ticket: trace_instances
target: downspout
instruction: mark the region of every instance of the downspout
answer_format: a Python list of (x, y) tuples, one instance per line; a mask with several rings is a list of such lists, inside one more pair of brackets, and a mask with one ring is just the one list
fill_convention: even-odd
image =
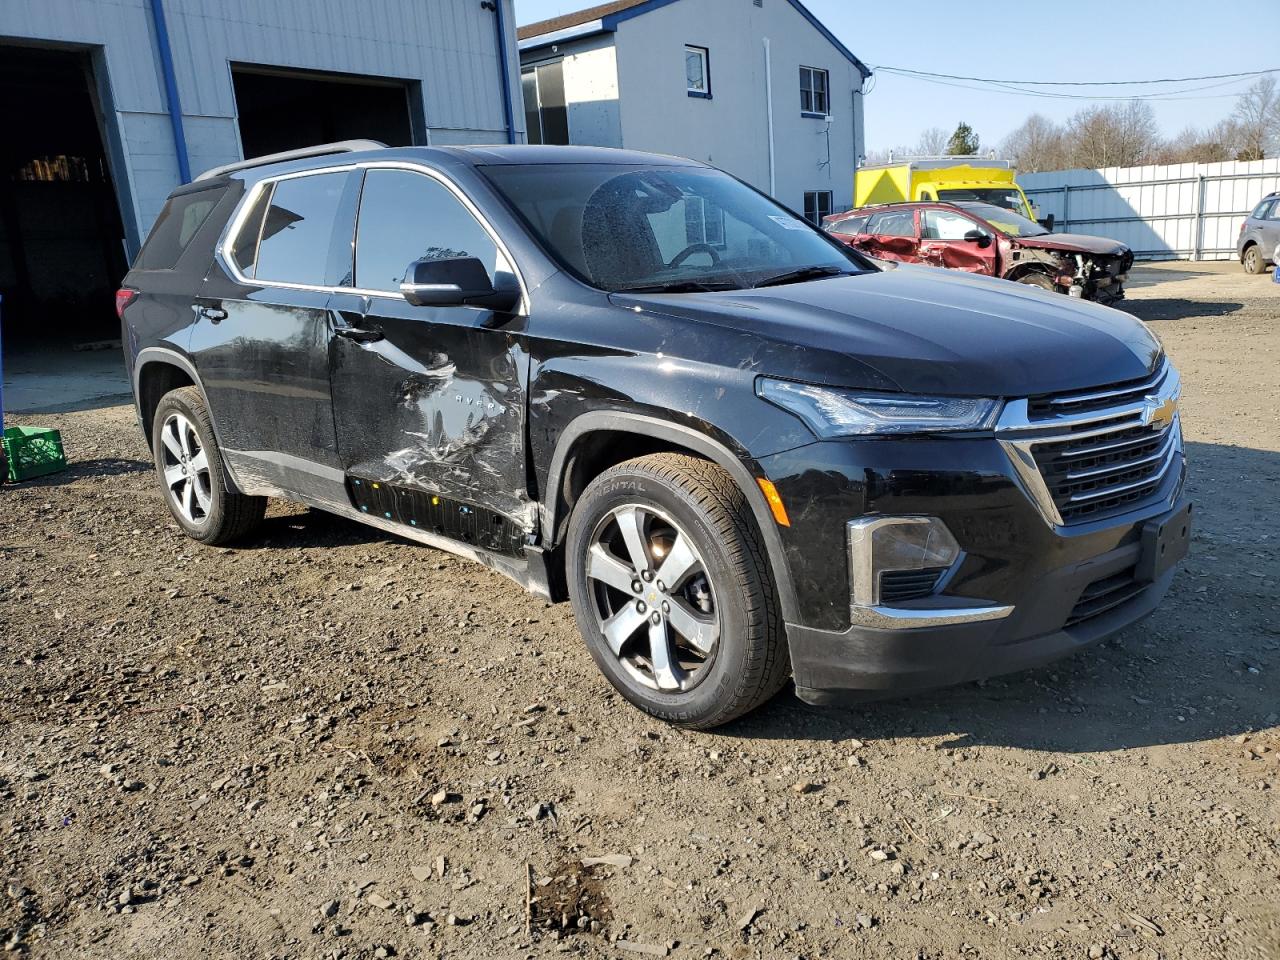
[(505, 0), (486, 0), (480, 5), (494, 10), (497, 48), (502, 86), (502, 97), (508, 144), (517, 143), (511, 92), (511, 84), (507, 53), (504, 8)]
[(157, 40), (161, 70), (165, 88), (169, 116), (174, 140), (181, 184), (191, 182), (190, 166), (182, 119), (182, 111), (178, 91), (169, 37), (163, 7), (162, 0), (151, 0), (150, 6)]
[(776, 200), (776, 183), (772, 83), (771, 58), (770, 40), (766, 36), (763, 40), (766, 77), (766, 99), (767, 111), (769, 187), (769, 195)]

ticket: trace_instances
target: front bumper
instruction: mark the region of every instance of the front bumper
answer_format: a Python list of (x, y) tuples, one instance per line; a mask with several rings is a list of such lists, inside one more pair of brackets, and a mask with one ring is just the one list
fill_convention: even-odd
[(1006, 618), (907, 630), (852, 626), (844, 631), (828, 631), (787, 624), (797, 695), (808, 703), (826, 704), (929, 689), (961, 683), (1039, 666), (1075, 653), (1120, 632), (1151, 613), (1167, 591), (1177, 570), (1172, 570), (1107, 611), (1065, 626), (1086, 588), (1137, 563), (1137, 550), (1129, 546), (1074, 570), (1064, 571), (1030, 596)]
[[(996, 441), (986, 440), (929, 441), (821, 443), (767, 460), (782, 497), (789, 504), (805, 499), (816, 508), (796, 511), (783, 539), (801, 614), (786, 625), (795, 682), (801, 698), (816, 703), (938, 687), (1024, 669), (1062, 658), (1124, 629), (1154, 610), (1173, 579), (1171, 567), (1152, 568), (1150, 533), (1180, 514), (1185, 469), (1180, 459), (1151, 497), (1123, 514), (1067, 524), (1051, 522)], [(964, 553), (934, 595), (884, 608), (850, 606), (851, 563), (842, 525), (824, 520), (832, 516), (936, 516), (946, 523)]]

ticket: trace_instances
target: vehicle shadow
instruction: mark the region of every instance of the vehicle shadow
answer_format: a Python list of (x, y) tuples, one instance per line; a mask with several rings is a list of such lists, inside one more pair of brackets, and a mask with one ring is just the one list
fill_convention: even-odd
[(326, 548), (378, 543), (401, 543), (411, 545), (412, 541), (347, 518), (321, 510), (289, 503), (290, 513), (270, 515), (246, 538), (231, 545), (235, 550), (278, 550)]
[(1187, 444), (1192, 471), (1187, 490), (1198, 507), (1191, 554), (1184, 562), (1166, 599), (1153, 614), (1111, 640), (1051, 665), (982, 682), (846, 707), (808, 707), (787, 690), (763, 709), (719, 731), (730, 737), (800, 740), (940, 738), (946, 747), (1007, 746), (1075, 754), (1216, 739), (1280, 724), (1280, 619), (1276, 615), (1276, 596), (1280, 575), (1280, 538), (1274, 537), (1274, 491), (1280, 488), (1280, 452), (1195, 442)]
[(1243, 309), (1243, 303), (1227, 301), (1212, 302), (1174, 298), (1128, 298), (1116, 305), (1118, 308), (1144, 321), (1180, 320), (1192, 317), (1200, 318), (1225, 316)]

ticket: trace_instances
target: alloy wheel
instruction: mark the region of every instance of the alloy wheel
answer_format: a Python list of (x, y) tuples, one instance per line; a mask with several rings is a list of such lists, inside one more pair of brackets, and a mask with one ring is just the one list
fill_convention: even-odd
[(164, 422), (161, 433), (161, 458), (165, 486), (177, 511), (190, 522), (197, 525), (204, 523), (213, 503), (208, 459), (192, 421), (180, 413), (172, 413)]
[(691, 538), (669, 516), (650, 506), (628, 504), (615, 508), (599, 522), (590, 540), (585, 570), (597, 626), (620, 665), (635, 682), (648, 689), (671, 694), (689, 691), (705, 678), (714, 659), (721, 631), (721, 619), (706, 565)]

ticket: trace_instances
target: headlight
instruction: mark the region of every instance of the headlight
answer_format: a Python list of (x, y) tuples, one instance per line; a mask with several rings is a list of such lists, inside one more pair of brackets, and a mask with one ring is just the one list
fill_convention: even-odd
[(798, 416), (820, 438), (860, 435), (911, 434), (929, 432), (982, 430), (993, 427), (999, 412), (999, 400), (979, 398), (935, 397), (901, 394), (882, 394), (829, 388), (760, 377), (756, 391), (764, 399)]

